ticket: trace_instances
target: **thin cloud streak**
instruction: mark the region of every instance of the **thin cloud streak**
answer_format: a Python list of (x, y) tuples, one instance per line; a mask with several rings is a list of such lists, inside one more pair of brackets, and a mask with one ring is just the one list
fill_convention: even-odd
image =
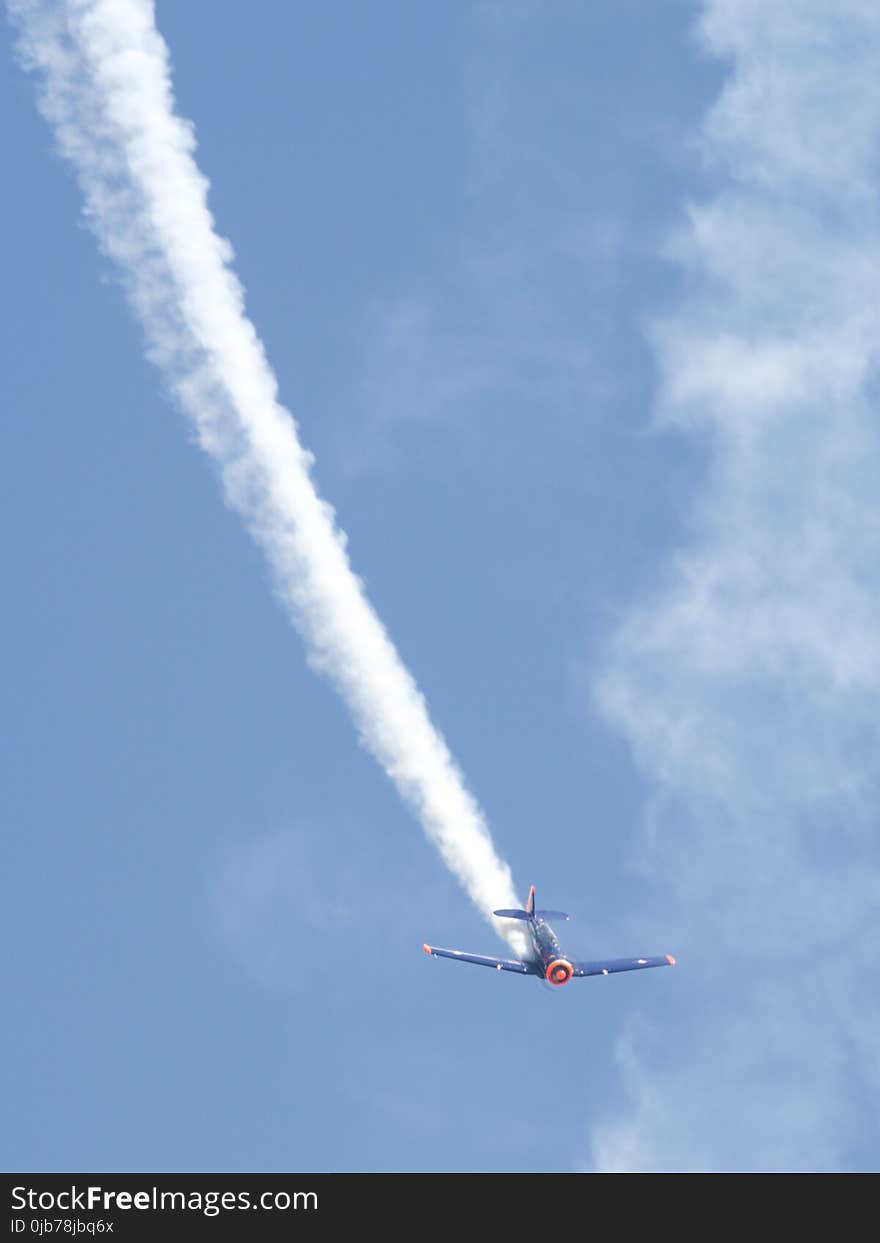
[(857, 1169), (871, 1122), (864, 1102), (880, 1091), (875, 1041), (880, 1025), (873, 954), (880, 883), (876, 860), (880, 565), (880, 446), (876, 418), (880, 325), (875, 286), (880, 254), (878, 151), (880, 96), (876, 67), (880, 20), (875, 4), (850, 2), (831, 11), (818, 0), (776, 7), (744, 0), (709, 0), (698, 29), (704, 49), (730, 63), (730, 77), (703, 127), (701, 148), (714, 188), (708, 200), (692, 205), (668, 252), (683, 277), (678, 307), (651, 330), (660, 376), (659, 426), (701, 439), (708, 451), (707, 477), (684, 545), (674, 554), (654, 595), (631, 608), (614, 635), (594, 691), (600, 712), (627, 741), (648, 784), (650, 811), (643, 842), (647, 869), (667, 887), (666, 913), (677, 925), (680, 964), (690, 978), (679, 1029), (660, 1049), (650, 1031), (638, 1029), (622, 1042), (618, 1055), (628, 1098), (619, 1113), (591, 1128), (592, 1162), (603, 1169)]
[[(22, 60), (40, 75), (40, 109), (53, 128), (60, 152), (75, 168), (86, 203), (85, 215), (103, 251), (117, 263), (129, 298), (143, 326), (150, 356), (194, 427), (198, 442), (219, 468), (226, 500), (241, 516), (271, 565), (276, 591), (307, 646), (311, 665), (330, 679), (349, 706), (363, 744), (381, 764), (451, 870), (481, 912), (517, 903), (508, 866), (497, 855), (483, 816), (430, 717), (423, 698), (352, 572), (332, 508), (318, 496), (310, 475), (312, 457), (300, 444), (293, 418), (278, 402), (276, 381), (258, 337), (245, 312), (243, 288), (231, 269), (233, 250), (217, 233), (207, 203), (208, 182), (195, 164), (193, 127), (175, 114), (167, 47), (154, 25), (153, 4), (147, 0), (8, 0), (8, 9), (19, 30)], [(518, 930), (502, 931), (518, 949)]]

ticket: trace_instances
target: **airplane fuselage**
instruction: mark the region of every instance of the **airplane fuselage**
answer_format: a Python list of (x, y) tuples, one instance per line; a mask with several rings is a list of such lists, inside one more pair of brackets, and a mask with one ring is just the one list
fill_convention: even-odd
[(527, 924), (530, 934), (537, 962), (541, 964), (543, 976), (552, 984), (557, 986), (567, 983), (572, 978), (573, 970), (571, 962), (563, 955), (559, 941), (551, 925), (538, 915)]

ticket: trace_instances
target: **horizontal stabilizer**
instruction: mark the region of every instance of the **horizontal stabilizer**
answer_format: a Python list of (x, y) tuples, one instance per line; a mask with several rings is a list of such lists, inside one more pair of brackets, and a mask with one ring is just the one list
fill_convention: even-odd
[(549, 910), (539, 910), (535, 912), (535, 917), (550, 921), (566, 921), (570, 920), (571, 916), (561, 911)]
[(500, 909), (493, 912), (494, 916), (524, 920), (530, 920), (533, 916), (525, 910), (517, 909)]

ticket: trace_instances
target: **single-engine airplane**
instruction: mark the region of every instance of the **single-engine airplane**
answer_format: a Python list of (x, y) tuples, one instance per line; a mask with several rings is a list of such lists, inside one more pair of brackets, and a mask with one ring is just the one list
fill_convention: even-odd
[(531, 886), (525, 909), (501, 909), (493, 912), (496, 916), (521, 920), (527, 923), (533, 952), (523, 961), (496, 958), (423, 945), (426, 954), (493, 967), (497, 970), (542, 977), (555, 986), (566, 984), (573, 978), (609, 974), (662, 966), (674, 966), (676, 959), (670, 955), (587, 962), (573, 961), (564, 956), (557, 938), (550, 924), (550, 920), (569, 920), (569, 916), (563, 912), (535, 909), (535, 887)]

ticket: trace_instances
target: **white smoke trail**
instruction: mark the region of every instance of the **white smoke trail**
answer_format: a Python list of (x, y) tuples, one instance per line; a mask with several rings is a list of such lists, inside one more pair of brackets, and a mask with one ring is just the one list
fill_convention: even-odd
[[(226, 496), (268, 558), (279, 594), (308, 648), (310, 663), (330, 678), (348, 704), (363, 743), (383, 767), (447, 864), (481, 912), (517, 904), (509, 868), (496, 854), (482, 814), (428, 714), (426, 704), (351, 569), (332, 508), (319, 497), (310, 476), (311, 455), (300, 444), (293, 418), (278, 402), (276, 380), (254, 328), (245, 313), (243, 289), (230, 267), (232, 249), (216, 232), (206, 203), (208, 183), (195, 164), (193, 127), (175, 114), (167, 47), (155, 26), (153, 0), (6, 0), (19, 30), (22, 61), (40, 74), (40, 109), (53, 128), (61, 153), (74, 165), (86, 203), (86, 217), (102, 248), (119, 266), (129, 297), (145, 330), (149, 354), (195, 427), (199, 444), (218, 463)], [(518, 928), (503, 933), (521, 951)]]

